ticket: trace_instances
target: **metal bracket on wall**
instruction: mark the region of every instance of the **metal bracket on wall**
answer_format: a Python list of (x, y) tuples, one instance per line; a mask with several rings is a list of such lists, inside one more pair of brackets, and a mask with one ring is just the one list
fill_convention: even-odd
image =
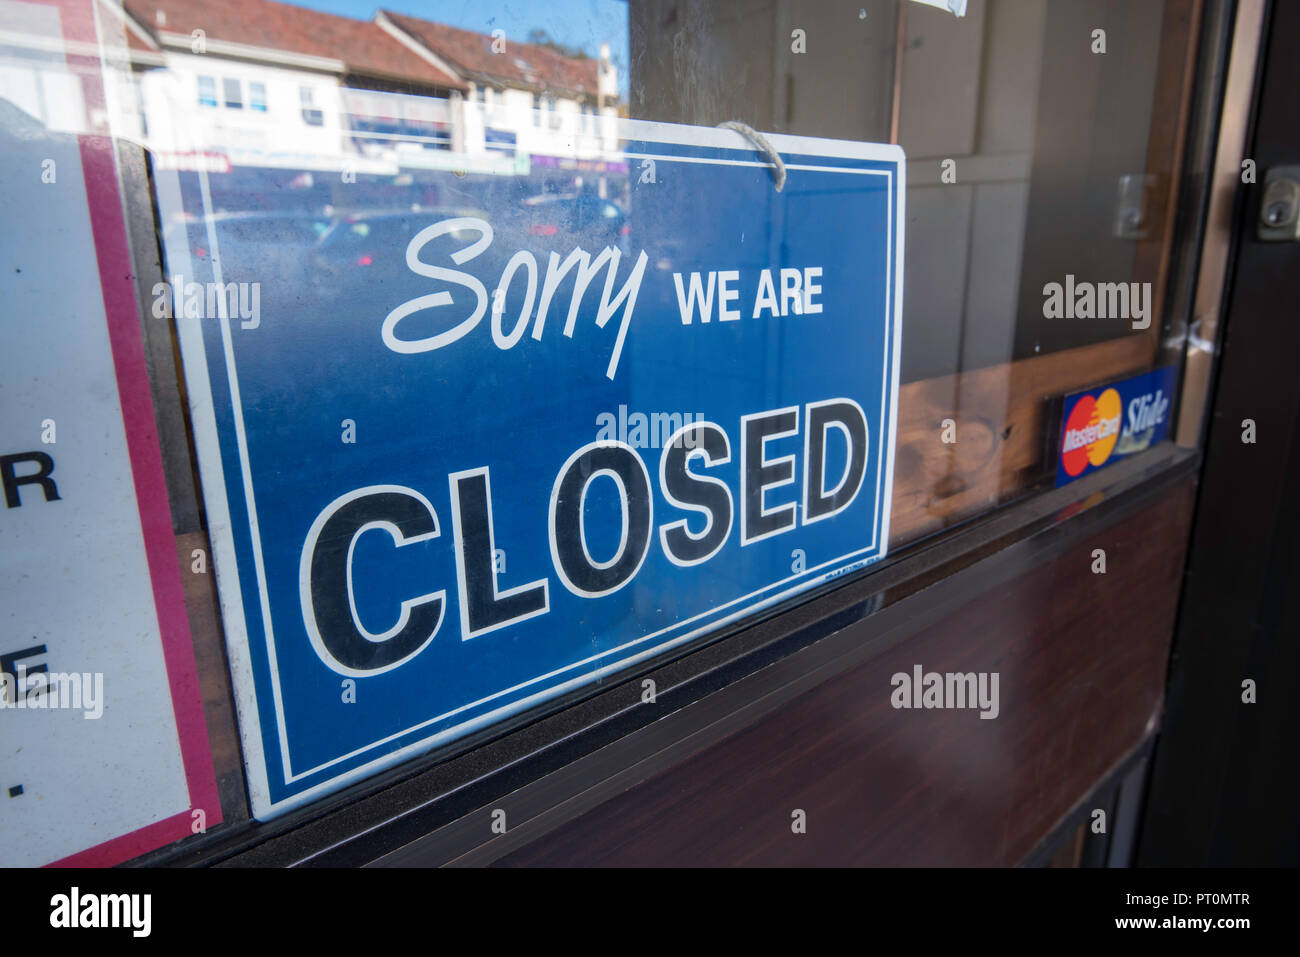
[(1157, 174), (1126, 174), (1119, 178), (1117, 201), (1114, 223), (1114, 235), (1119, 239), (1144, 240), (1155, 238), (1161, 220), (1156, 209), (1160, 178)]
[(1300, 165), (1269, 168), (1266, 175), (1257, 224), (1257, 238), (1262, 241), (1275, 242), (1300, 240)]

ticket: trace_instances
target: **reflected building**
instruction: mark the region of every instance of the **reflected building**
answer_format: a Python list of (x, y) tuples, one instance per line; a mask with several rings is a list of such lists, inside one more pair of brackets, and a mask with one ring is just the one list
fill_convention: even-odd
[(467, 85), (398, 42), (378, 25), (266, 0), (240, 0), (217, 7), (192, 0), (132, 0), (121, 9), (133, 71), (138, 78), (140, 129), (135, 131), (161, 161), (185, 162), (192, 154), (220, 155), (235, 166), (250, 165), (302, 169), (350, 169), (379, 172), (392, 168), (397, 138), (417, 142), (421, 148), (447, 151), (453, 146), (456, 108)]
[(611, 61), (609, 44), (602, 44), (599, 59), (568, 57), (544, 45), (516, 42), (503, 33), (487, 35), (381, 10), (374, 22), (435, 65), (462, 78), (468, 86), (463, 125), (463, 149), (469, 156), (527, 153), (536, 161), (567, 160), (599, 161), (617, 148), (617, 72)]
[[(235, 0), (217, 7), (195, 0), (98, 0), (105, 20), (120, 29), (129, 69), (123, 70), (112, 117), (114, 133), (147, 146), (161, 167), (225, 172), (240, 168), (346, 172), (356, 175), (396, 176), (424, 170), (514, 176), (555, 171), (554, 178), (569, 183), (584, 171), (623, 171), (617, 155), (618, 78), (606, 44), (597, 57), (565, 55), (552, 45), (523, 42), (500, 31), (486, 35), (380, 9), (369, 22), (267, 0)], [(31, 96), (19, 96), (16, 105), (43, 122), (37, 84)], [(24, 83), (6, 83), (21, 93)]]

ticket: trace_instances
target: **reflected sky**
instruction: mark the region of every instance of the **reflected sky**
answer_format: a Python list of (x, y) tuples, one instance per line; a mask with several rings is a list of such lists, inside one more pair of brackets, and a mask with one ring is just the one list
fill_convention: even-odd
[(493, 29), (505, 29), (508, 36), (525, 41), (533, 28), (545, 29), (552, 40), (567, 46), (579, 48), (592, 57), (598, 56), (601, 43), (610, 43), (612, 60), (618, 69), (619, 97), (626, 102), (628, 96), (628, 8), (625, 0), (546, 0), (542, 2), (522, 0), (390, 0), (305, 0), (294, 5), (363, 20), (371, 20), (378, 8), (490, 34)]

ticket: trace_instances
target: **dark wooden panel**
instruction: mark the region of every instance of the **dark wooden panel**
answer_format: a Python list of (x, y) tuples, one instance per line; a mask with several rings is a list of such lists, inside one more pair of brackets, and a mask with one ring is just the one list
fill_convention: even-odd
[[(558, 828), (499, 862), (508, 865), (797, 865), (801, 864), (1004, 865), (1018, 863), (1104, 775), (1140, 742), (1161, 702), (1193, 493), (1190, 481), (1140, 513), (1072, 545), (1052, 560), (965, 605), (936, 624), (775, 710), (744, 729)], [(890, 677), (916, 664), (929, 671), (1000, 672), (1000, 717), (982, 721), (975, 710), (893, 710)], [(1094, 548), (1106, 549), (1107, 574), (1090, 572)], [(791, 833), (792, 810), (807, 812), (807, 834)]]

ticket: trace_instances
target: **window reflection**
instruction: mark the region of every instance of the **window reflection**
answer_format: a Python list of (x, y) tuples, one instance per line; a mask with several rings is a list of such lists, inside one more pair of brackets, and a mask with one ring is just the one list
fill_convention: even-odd
[[(351, 17), (262, 0), (215, 8), (198, 0), (100, 0), (123, 54), (102, 116), (88, 114), (74, 77), (37, 44), (8, 43), (0, 70), (0, 106), (10, 127), (33, 123), (68, 132), (111, 122), (115, 134), (146, 147), (160, 186), (158, 207), (168, 269), (211, 268), (211, 234), (232, 275), (268, 274), (339, 295), (359, 282), (400, 281), (401, 248), (391, 244), (430, 216), (510, 208), (520, 249), (543, 242), (627, 249), (636, 229), (618, 117), (707, 126), (738, 118), (759, 130), (902, 145), (908, 155), (907, 256), (896, 540), (909, 540), (1016, 497), (1051, 480), (1054, 400), (1073, 389), (1173, 361), (1182, 345), (1184, 317), (1169, 314), (1165, 292), (1178, 277), (1171, 256), (1196, 27), (1204, 17), (1202, 0), (972, 0), (960, 5), (878, 0), (737, 5), (714, 0), (602, 0), (556, 7), (524, 6), (493, 17), (450, 2), (431, 13), (421, 5)], [(1150, 285), (1148, 329), (1119, 316), (1066, 322), (1045, 312), (1044, 288), (1120, 283)], [(960, 441), (936, 451), (933, 435), (948, 418), (959, 426)]]

